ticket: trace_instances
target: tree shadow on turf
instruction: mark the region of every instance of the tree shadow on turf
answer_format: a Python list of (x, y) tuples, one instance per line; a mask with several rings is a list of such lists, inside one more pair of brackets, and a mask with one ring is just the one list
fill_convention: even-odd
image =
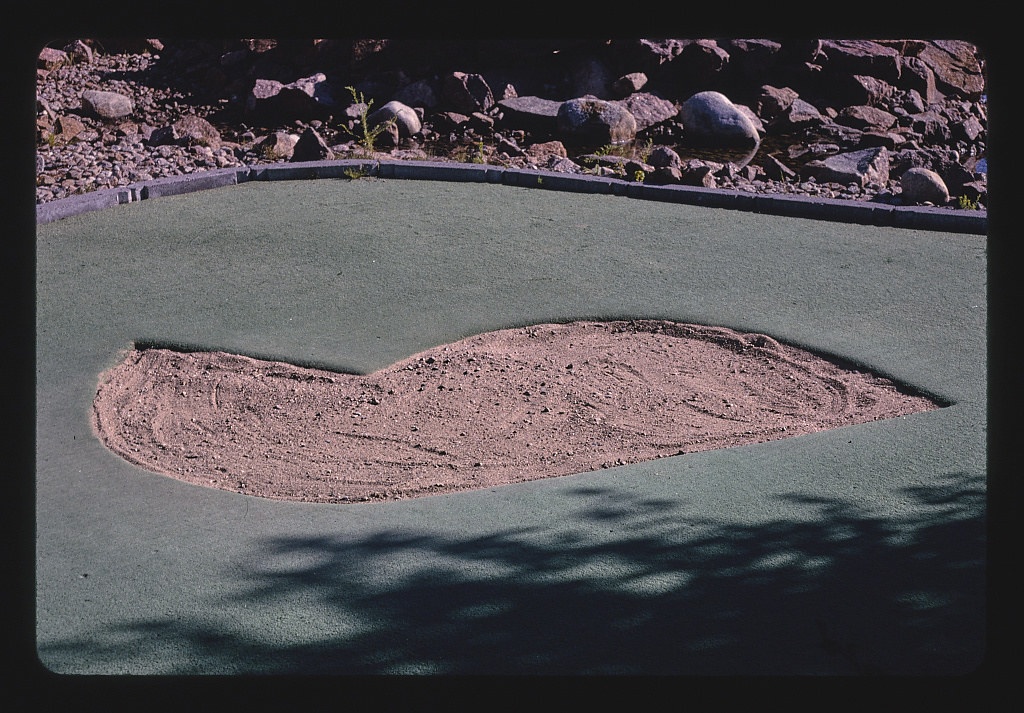
[(234, 600), (257, 612), (278, 607), (284, 620), (292, 601), (314, 602), (321, 616), (308, 622), (308, 638), (297, 642), (275, 639), (273, 631), (248, 628), (249, 622), (217, 619), (218, 601), (188, 620), (157, 616), (129, 626), (95, 631), (88, 639), (69, 640), (40, 649), (42, 661), (84, 658), (130, 669), (137, 656), (165, 656), (162, 674), (249, 673), (294, 674), (381, 674), (950, 675), (972, 673), (985, 658), (985, 484), (982, 476), (953, 472), (933, 483), (902, 491), (914, 507), (901, 520), (870, 513), (850, 500), (782, 496), (803, 515), (748, 527), (693, 515), (681, 502), (644, 499), (595, 486), (575, 489), (580, 507), (544, 532), (510, 528), (484, 537), (451, 538), (415, 531), (380, 531), (365, 537), (279, 537), (260, 542), (243, 569), (230, 574), (238, 584)]

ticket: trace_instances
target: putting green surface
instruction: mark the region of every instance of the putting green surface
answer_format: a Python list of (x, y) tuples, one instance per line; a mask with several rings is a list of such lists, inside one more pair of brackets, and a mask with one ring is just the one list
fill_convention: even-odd
[[(58, 673), (586, 673), (757, 674), (948, 673), (971, 670), (984, 656), (984, 505), (986, 466), (986, 255), (985, 237), (844, 224), (631, 199), (455, 181), (326, 180), (260, 182), (144, 201), (37, 227), (37, 635), (41, 662)], [(936, 411), (746, 447), (675, 457), (587, 474), (402, 502), (335, 506), (272, 501), (190, 485), (134, 467), (106, 450), (92, 434), (89, 417), (98, 377), (133, 343), (220, 350), (364, 374), (433, 346), (509, 326), (575, 319), (668, 319), (764, 333), (895, 378), (950, 404)]]

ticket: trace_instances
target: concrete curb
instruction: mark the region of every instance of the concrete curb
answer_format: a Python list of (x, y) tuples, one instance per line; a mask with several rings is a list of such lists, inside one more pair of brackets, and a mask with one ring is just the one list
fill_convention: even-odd
[(136, 201), (188, 193), (261, 180), (304, 180), (372, 177), (384, 179), (449, 181), (495, 183), (521, 187), (584, 193), (603, 193), (645, 200), (654, 200), (783, 216), (888, 227), (984, 235), (988, 233), (987, 211), (957, 211), (933, 207), (905, 207), (837, 199), (747, 193), (740, 191), (675, 185), (656, 186), (603, 177), (524, 169), (509, 169), (486, 165), (420, 161), (381, 161), (362, 159), (284, 163), (205, 171), (163, 178), (114, 189), (106, 189), (36, 205), (36, 221), (41, 224)]

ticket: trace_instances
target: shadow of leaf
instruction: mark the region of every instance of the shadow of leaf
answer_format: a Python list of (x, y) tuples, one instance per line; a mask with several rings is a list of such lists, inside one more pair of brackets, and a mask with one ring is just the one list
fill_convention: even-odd
[(233, 604), (289, 617), (296, 600), (319, 612), (300, 638), (275, 638), (275, 632), (217, 618), (217, 602), (188, 620), (159, 618), (46, 648), (47, 655), (86, 655), (103, 660), (129, 659), (157, 646), (180, 651), (161, 673), (400, 674), (944, 675), (971, 672), (985, 656), (985, 486), (983, 477), (957, 473), (904, 492), (921, 506), (904, 518), (882, 517), (846, 500), (786, 496), (804, 516), (746, 526), (695, 516), (679, 502), (631, 498), (594, 487), (576, 489), (577, 512), (546, 531), (509, 528), (486, 536), (461, 538), (414, 531), (380, 531), (357, 540), (340, 536), (281, 537), (261, 542), (238, 577)]

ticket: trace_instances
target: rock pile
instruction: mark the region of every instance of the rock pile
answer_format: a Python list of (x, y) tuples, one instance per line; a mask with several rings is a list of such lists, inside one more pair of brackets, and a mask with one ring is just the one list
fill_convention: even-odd
[(977, 46), (954, 40), (613, 40), (435, 42), (402, 40), (147, 40), (135, 43), (80, 39), (54, 43), (40, 51), (37, 84), (37, 201), (211, 168), (372, 155), (389, 159), (460, 161), (603, 175), (662, 184), (684, 184), (769, 193), (793, 193), (894, 203), (984, 207), (987, 197), (984, 163), (987, 126), (984, 59)]

